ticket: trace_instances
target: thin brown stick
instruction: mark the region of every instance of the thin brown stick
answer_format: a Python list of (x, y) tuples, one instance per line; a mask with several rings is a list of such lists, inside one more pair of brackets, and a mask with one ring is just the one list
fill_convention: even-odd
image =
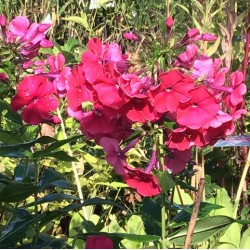
[(194, 207), (190, 220), (188, 229), (184, 247), (186, 249), (190, 249), (191, 247), (192, 237), (194, 230), (196, 222), (198, 215), (200, 204), (202, 197), (203, 192), (205, 184), (205, 179), (203, 178), (201, 178), (199, 184), (198, 191), (194, 205)]

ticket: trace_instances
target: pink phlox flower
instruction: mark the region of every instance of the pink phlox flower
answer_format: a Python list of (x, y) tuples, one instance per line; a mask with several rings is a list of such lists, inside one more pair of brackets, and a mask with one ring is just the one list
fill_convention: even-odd
[(143, 124), (149, 121), (153, 122), (157, 120), (159, 117), (155, 109), (151, 103), (149, 98), (132, 98), (129, 102), (124, 105), (120, 110), (121, 113), (126, 115), (126, 116), (130, 121), (135, 122), (139, 122)]
[(176, 112), (177, 109), (179, 105), (179, 102), (188, 100), (190, 98), (189, 93), (190, 90), (194, 88), (194, 83), (192, 79), (186, 75), (177, 70), (171, 70), (159, 76), (161, 81), (159, 87), (153, 91), (153, 95), (155, 96), (153, 100), (153, 103), (157, 112), (162, 113), (164, 113), (168, 111), (171, 112)]
[(115, 78), (119, 76), (122, 72), (116, 72), (120, 69), (124, 72), (124, 67), (120, 67), (121, 63), (124, 66), (126, 61), (126, 57), (122, 53), (119, 45), (115, 43), (111, 44), (103, 44), (98, 38), (93, 38), (89, 40), (87, 46), (88, 50), (83, 53), (81, 59), (86, 77), (87, 81), (91, 83), (95, 82), (98, 78), (103, 75), (109, 77)]
[(7, 38), (6, 37), (6, 30), (7, 20), (4, 14), (1, 14), (0, 17), (0, 23), (1, 29), (1, 33), (0, 33), (3, 39)]
[(8, 82), (9, 80), (9, 78), (7, 74), (2, 72), (0, 72), (0, 81), (3, 82)]
[(90, 138), (95, 139), (99, 139), (102, 134), (102, 136), (107, 136), (107, 134), (111, 133), (116, 129), (115, 127), (116, 125), (113, 120), (113, 117), (117, 115), (117, 112), (113, 109), (106, 107), (105, 107), (100, 104), (95, 104), (94, 108), (90, 111), (86, 112), (84, 112), (84, 117), (80, 120), (81, 130), (83, 134)]
[(174, 24), (174, 20), (172, 16), (169, 16), (165, 21), (166, 27), (168, 28), (172, 28)]
[[(24, 16), (18, 16), (11, 20), (9, 24), (8, 28), (6, 32), (6, 43), (14, 43), (19, 45), (17, 50), (19, 51), (23, 58), (22, 58), (24, 62), (33, 58), (37, 56), (38, 52), (41, 47), (46, 48), (52, 47), (53, 43), (46, 39), (46, 31), (50, 28), (51, 24), (44, 24), (32, 23), (30, 26), (30, 22), (28, 18)], [(25, 66), (27, 69), (27, 64)]]
[(88, 236), (86, 240), (85, 249), (113, 249), (114, 247), (112, 240), (108, 237), (104, 235), (94, 235), (92, 236)]
[(205, 55), (201, 55), (203, 54), (197, 56), (193, 64), (192, 75), (192, 77), (196, 79), (201, 78), (205, 78), (210, 75), (213, 70), (213, 59)]
[(192, 129), (197, 129), (203, 127), (215, 117), (220, 107), (220, 105), (216, 99), (211, 95), (204, 85), (202, 85), (198, 87), (189, 91), (190, 98), (189, 100), (180, 102), (180, 104), (177, 110), (177, 122), (181, 125), (186, 126)]
[(128, 171), (123, 177), (127, 185), (128, 185), (132, 188), (136, 189), (136, 190), (139, 194), (144, 196), (147, 197), (152, 197), (160, 194), (161, 192), (161, 188), (158, 180), (157, 177), (149, 173), (146, 173), (144, 170), (139, 168), (135, 169), (127, 165)]
[(97, 94), (99, 101), (104, 105), (108, 107), (112, 107), (112, 108), (117, 110), (119, 109), (129, 101), (129, 98), (125, 95), (124, 91), (120, 88), (118, 83), (114, 79), (105, 77), (106, 76), (101, 76), (94, 82), (93, 87), (95, 90)]
[(244, 102), (244, 95), (246, 94), (247, 90), (245, 83), (243, 83), (243, 75), (241, 71), (235, 71), (237, 72), (233, 72), (230, 76), (230, 87), (232, 87), (233, 88), (231, 93), (228, 93), (226, 96), (226, 103), (229, 108), (237, 105), (242, 102)]
[(113, 138), (104, 137), (100, 139), (99, 144), (100, 145), (102, 146), (106, 154), (106, 159), (108, 163), (112, 166), (117, 174), (122, 175), (126, 174), (127, 173), (127, 169), (124, 167), (127, 165), (125, 152), (120, 148), (119, 141)]
[(68, 77), (68, 87), (66, 96), (70, 110), (74, 112), (74, 111), (78, 111), (82, 110), (82, 103), (90, 101), (90, 102), (94, 102), (94, 90), (91, 84), (86, 81), (84, 72), (81, 63), (71, 70), (71, 74)]
[(220, 109), (216, 117), (209, 123), (208, 127), (204, 129), (204, 137), (207, 143), (207, 144), (212, 145), (216, 143), (219, 139), (224, 139), (227, 135), (231, 135), (234, 131), (235, 130), (234, 117), (231, 115), (222, 111)]
[(134, 74), (122, 74), (118, 82), (119, 86), (123, 91), (126, 95), (127, 97), (132, 98), (136, 97), (137, 98), (147, 98), (148, 96), (148, 92), (150, 88), (151, 82), (150, 84), (150, 79), (146, 77), (139, 78), (138, 75)]
[(51, 78), (55, 87), (57, 91), (58, 96), (61, 98), (66, 96), (66, 94), (68, 87), (68, 80), (71, 74), (71, 68), (66, 66), (65, 65), (65, 58), (63, 54), (61, 53), (60, 53), (56, 56), (52, 55), (47, 58), (47, 63), (49, 68), (49, 72), (47, 73), (43, 73), (40, 75), (46, 76), (49, 78)]
[(182, 46), (191, 42), (192, 42), (192, 38), (193, 39), (199, 35), (200, 33), (200, 31), (196, 28), (192, 29), (190, 29), (178, 43), (179, 46)]
[(17, 110), (23, 109), (21, 116), (24, 121), (29, 124), (36, 125), (43, 122), (57, 122), (58, 124), (59, 119), (58, 119), (50, 113), (54, 111), (58, 108), (58, 102), (54, 95), (55, 89), (52, 83), (48, 81), (45, 77), (37, 76), (27, 76), (20, 82), (17, 88), (17, 94), (12, 98), (11, 103), (11, 107), (14, 112), (19, 111)]
[(127, 33), (123, 33), (123, 38), (128, 39), (126, 40), (136, 41), (137, 42), (141, 40), (138, 35), (133, 32), (125, 32)]
[(199, 50), (198, 46), (197, 46), (193, 44), (189, 44), (186, 48), (186, 51), (180, 54), (175, 60), (173, 64), (174, 67), (179, 66), (184, 67), (186, 69), (190, 69), (193, 65), (195, 59), (197, 55)]
[(190, 129), (186, 127), (181, 127), (176, 129), (175, 129), (170, 133), (168, 137), (169, 137), (168, 141), (166, 141), (166, 145), (170, 148), (173, 149), (177, 149), (181, 151), (183, 151), (192, 147), (193, 146), (197, 146), (202, 147), (206, 145), (203, 134), (201, 129)]
[(191, 149), (187, 149), (183, 151), (181, 151), (177, 149), (174, 149), (169, 152), (169, 153), (164, 159), (164, 165), (165, 169), (169, 170), (171, 173), (176, 174), (182, 171), (183, 171), (191, 157)]
[(210, 127), (217, 128), (221, 126), (222, 124), (233, 120), (233, 117), (229, 114), (221, 110), (219, 110), (216, 116), (208, 123), (206, 128)]
[(216, 35), (209, 33), (204, 33), (199, 35), (198, 35), (192, 38), (192, 41), (213, 41), (217, 40), (218, 37)]

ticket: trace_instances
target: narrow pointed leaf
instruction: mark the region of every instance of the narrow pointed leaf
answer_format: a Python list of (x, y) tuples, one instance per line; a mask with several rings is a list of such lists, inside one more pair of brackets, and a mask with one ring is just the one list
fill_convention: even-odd
[[(224, 228), (236, 221), (235, 219), (225, 216), (215, 216), (206, 218), (197, 221), (196, 224), (192, 238), (192, 244), (196, 244), (202, 242), (211, 237), (217, 233)], [(177, 245), (184, 245), (185, 240), (187, 233), (188, 225), (182, 229), (174, 235), (171, 236), (167, 239)]]
[(11, 183), (10, 183), (1, 190), (0, 195), (0, 202), (16, 202), (21, 201), (27, 198), (31, 195), (39, 191), (40, 189), (41, 188), (32, 184), (26, 183), (13, 182)]

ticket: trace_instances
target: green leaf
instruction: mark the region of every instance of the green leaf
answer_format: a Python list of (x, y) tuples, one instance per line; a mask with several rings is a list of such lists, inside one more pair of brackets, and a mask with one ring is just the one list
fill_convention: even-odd
[(199, 1), (195, 0), (191, 0), (192, 4), (199, 10), (200, 10), (200, 11), (204, 16), (204, 10), (203, 6)]
[[(191, 215), (193, 211), (193, 205), (189, 206), (191, 207), (183, 207), (183, 210), (174, 217), (172, 221), (173, 222), (179, 223), (180, 222), (189, 222), (191, 217)], [(212, 210), (217, 209), (223, 208), (222, 206), (215, 204), (205, 202), (201, 202), (199, 210), (198, 218), (201, 218), (207, 216)]]
[[(30, 180), (34, 179), (35, 175), (35, 173), (34, 164), (30, 163), (28, 164), (27, 169), (25, 169), (25, 164), (26, 163), (22, 162), (16, 166), (14, 170), (14, 175), (15, 181), (19, 181), (25, 182), (26, 178)], [(24, 171), (26, 170), (26, 172)]]
[(174, 191), (174, 193), (173, 202), (178, 205), (182, 205), (183, 204), (188, 205), (192, 205), (193, 203), (193, 201), (189, 193), (185, 192), (183, 189), (179, 189), (179, 193), (177, 190), (178, 187), (176, 187)]
[(179, 4), (175, 5), (180, 7), (189, 14), (190, 14), (190, 13), (188, 9), (188, 8), (183, 5), (178, 3)]
[[(192, 244), (196, 244), (202, 242), (211, 237), (217, 233), (224, 228), (236, 221), (232, 218), (225, 216), (212, 216), (214, 217), (210, 217), (198, 220), (196, 223), (194, 231), (192, 238)], [(167, 239), (169, 240), (173, 243), (179, 245), (184, 245), (185, 240), (187, 233), (188, 226), (186, 226), (174, 235), (171, 236)]]
[(216, 52), (217, 52), (219, 46), (221, 41), (221, 39), (222, 38), (218, 37), (214, 44), (212, 46), (211, 45), (207, 51), (207, 55), (210, 56), (211, 56)]
[(216, 2), (216, 0), (210, 0), (208, 3), (207, 9), (208, 13), (210, 13), (213, 6)]
[(75, 16), (71, 16), (63, 18), (62, 19), (67, 21), (71, 21), (79, 24), (85, 28), (86, 30), (90, 30), (89, 24), (88, 23), (87, 16), (84, 12), (82, 15), (82, 17)]
[(169, 190), (175, 186), (175, 183), (168, 172), (166, 171), (160, 171), (156, 173), (156, 175), (159, 181), (160, 185), (162, 189), (162, 192), (165, 192)]
[(69, 0), (68, 2), (67, 2), (59, 9), (58, 14), (61, 15), (71, 3)]
[(222, 207), (221, 209), (217, 209), (213, 211), (212, 211), (210, 215), (221, 215), (232, 216), (233, 218), (233, 205), (231, 201), (231, 199), (228, 194), (225, 188), (220, 188), (216, 190), (215, 202), (214, 203), (218, 205), (221, 205)]
[(197, 192), (197, 189), (194, 187), (190, 185), (185, 182), (178, 180), (177, 180), (174, 182), (182, 188), (182, 189), (186, 190), (190, 190), (196, 192)]
[[(143, 221), (142, 220), (141, 216), (136, 215), (132, 215), (129, 219), (127, 223), (126, 224), (126, 230), (128, 234), (146, 235)], [(122, 242), (123, 245), (127, 248), (137, 249), (142, 247), (142, 245), (140, 242), (136, 242), (126, 239), (125, 238)]]
[(245, 230), (242, 236), (239, 248), (242, 249), (250, 249), (250, 228), (249, 228)]
[[(65, 239), (58, 238), (54, 237), (52, 237), (46, 234), (41, 234), (40, 232), (38, 240), (36, 247), (36, 249), (70, 249), (71, 247), (65, 243)], [(22, 249), (33, 249), (33, 243), (30, 243), (22, 245)]]
[(6, 248), (13, 247), (15, 243), (21, 240), (31, 225), (35, 223), (38, 219), (39, 218), (28, 217), (27, 217), (20, 219), (21, 218), (17, 218), (8, 225), (0, 234), (0, 244), (1, 248)]
[(116, 189), (120, 188), (124, 188), (128, 187), (128, 185), (124, 183), (120, 182), (113, 181), (115, 182), (101, 182), (95, 183), (95, 187), (97, 185), (101, 185), (110, 187)]
[(43, 155), (43, 157), (52, 157), (57, 159), (58, 160), (68, 162), (77, 162), (78, 160), (74, 157), (70, 156), (64, 151), (57, 151), (55, 152), (51, 152)]
[(0, 145), (0, 156), (16, 157), (17, 158), (21, 157), (25, 157), (25, 152), (28, 150), (37, 143), (43, 144), (47, 144), (55, 141), (56, 139), (46, 136), (44, 136), (29, 142), (19, 143), (21, 144), (3, 145), (5, 144)]
[(143, 200), (141, 210), (145, 228), (147, 234), (152, 235), (161, 235), (161, 206), (160, 201), (158, 204), (154, 199), (147, 197), (146, 196)]
[(82, 203), (75, 204), (71, 204), (59, 210), (51, 211), (49, 211), (45, 214), (44, 215), (42, 219), (41, 218), (40, 227), (41, 227), (45, 225), (50, 221), (56, 218), (61, 215), (72, 211), (77, 210), (84, 206), (103, 205), (109, 205), (117, 207), (121, 209), (123, 209), (125, 208), (111, 200), (104, 199), (98, 198), (94, 198), (92, 199), (88, 199), (86, 200)]
[[(61, 193), (51, 193), (43, 197), (38, 199), (37, 202), (37, 204), (50, 203), (57, 201), (68, 200), (79, 200), (79, 198), (75, 196)], [(27, 204), (22, 208), (32, 206), (36, 203), (33, 202), (28, 204)]]
[(0, 129), (0, 134), (1, 142), (5, 144), (11, 144), (22, 143), (23, 141), (23, 137), (18, 135), (15, 131), (9, 131)]
[(79, 136), (75, 136), (62, 140), (58, 140), (54, 139), (54, 142), (50, 145), (44, 150), (42, 151), (38, 151), (34, 153), (34, 158), (38, 158), (48, 156), (48, 154), (53, 153), (51, 152), (70, 142), (75, 141), (78, 139), (84, 137), (81, 135), (77, 135)]
[(142, 235), (134, 234), (118, 233), (114, 233), (96, 232), (89, 232), (91, 233), (78, 234), (78, 238), (82, 239), (86, 239), (88, 237), (86, 236), (100, 235), (104, 235), (109, 237), (113, 239), (117, 238), (120, 242), (122, 239), (126, 239), (131, 241), (140, 242), (147, 242), (158, 241), (160, 240), (160, 236), (154, 235)]
[(43, 174), (40, 180), (39, 184), (43, 189), (48, 187), (51, 186), (55, 186), (64, 189), (75, 190), (76, 188), (65, 176), (54, 169), (52, 168), (48, 168), (43, 171)]
[(219, 239), (219, 245), (215, 248), (217, 248), (221, 249), (225, 247), (225, 244), (227, 244), (231, 246), (228, 248), (239, 248), (240, 244), (241, 232), (240, 224), (236, 222), (234, 223), (233, 223), (227, 228), (223, 234)]
[(85, 200), (83, 203), (73, 204), (71, 204), (67, 206), (60, 210), (66, 212), (68, 212), (77, 209), (81, 208), (83, 206), (103, 205), (109, 205), (117, 207), (121, 209), (124, 209), (124, 207), (118, 204), (111, 200), (99, 198), (98, 197), (94, 198)]
[(74, 38), (69, 38), (66, 43), (65, 43), (63, 47), (64, 49), (64, 51), (70, 52), (74, 52), (74, 49), (78, 47), (83, 46), (79, 41), (80, 40), (78, 40)]
[(27, 198), (31, 195), (39, 191), (41, 187), (35, 186), (32, 184), (27, 183), (11, 182), (5, 188), (1, 190), (0, 195), (0, 201), (5, 202), (16, 202), (21, 201)]
[(2, 111), (6, 111), (8, 112), (4, 115), (5, 117), (13, 122), (18, 123), (16, 124), (22, 125), (22, 120), (20, 114), (16, 113), (17, 112), (12, 112), (11, 107), (10, 109), (10, 104), (7, 102), (3, 100), (0, 100), (0, 113), (4, 112)]
[(194, 23), (196, 27), (197, 28), (201, 31), (202, 31), (202, 27), (201, 26), (197, 20), (194, 16), (191, 16), (191, 18), (192, 18)]

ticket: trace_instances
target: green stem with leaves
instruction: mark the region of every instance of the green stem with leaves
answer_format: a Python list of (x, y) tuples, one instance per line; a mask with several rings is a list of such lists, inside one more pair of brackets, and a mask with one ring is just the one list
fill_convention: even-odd
[[(83, 193), (81, 187), (80, 180), (78, 175), (76, 166), (75, 162), (71, 162), (72, 168), (74, 175), (77, 188), (79, 197), (82, 204), (84, 200), (83, 196)], [(66, 139), (68, 138), (66, 132), (65, 126), (59, 109), (58, 107), (57, 112), (58, 116), (61, 121), (61, 129), (65, 140)], [(82, 207), (83, 215), (85, 219), (90, 219), (87, 217), (89, 217), (87, 212), (85, 208), (86, 207)], [(73, 153), (72, 151), (69, 143), (67, 143), (67, 147), (68, 153), (71, 157), (73, 157)]]

